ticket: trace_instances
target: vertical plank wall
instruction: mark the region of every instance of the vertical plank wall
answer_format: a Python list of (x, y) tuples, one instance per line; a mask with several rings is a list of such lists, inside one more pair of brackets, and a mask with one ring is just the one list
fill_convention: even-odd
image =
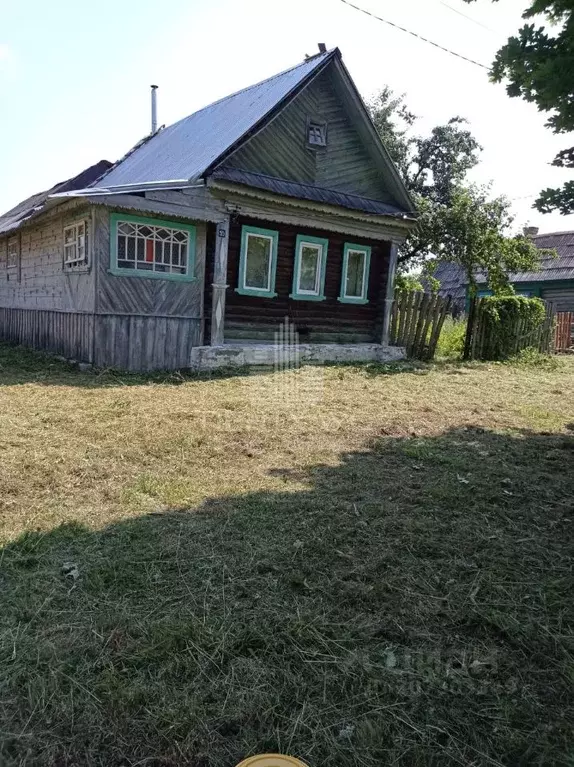
[[(131, 371), (188, 368), (192, 347), (202, 344), (206, 225), (202, 222), (196, 223), (197, 234), (194, 282), (178, 282), (114, 276), (109, 273), (109, 209), (95, 206), (44, 217), (39, 225), (22, 229), (21, 264), (18, 273), (6, 269), (5, 259), (0, 261), (0, 339), (59, 354), (68, 358)], [(90, 267), (73, 273), (63, 270), (63, 227), (79, 217), (87, 220), (92, 253)], [(0, 249), (7, 247), (4, 240), (0, 238)]]
[(196, 222), (195, 280), (191, 282), (117, 276), (110, 273), (110, 244), (109, 209), (102, 207), (95, 210), (96, 236), (94, 244), (94, 266), (96, 274), (96, 317), (94, 331), (94, 364), (103, 367), (111, 367), (135, 371), (188, 368), (192, 348), (202, 344), (203, 332), (203, 304), (206, 246), (206, 222)]
[[(93, 236), (91, 212), (87, 206), (72, 206), (71, 210), (58, 210), (43, 216), (41, 223), (27, 227), (16, 233), (20, 243), (20, 261), (18, 270), (7, 270), (4, 258), (0, 263), (0, 339), (14, 342), (79, 360), (92, 362), (95, 296), (93, 272), (88, 268), (67, 271), (63, 270), (63, 230), (66, 225), (79, 219), (88, 221), (88, 238)], [(0, 249), (6, 248), (6, 239), (0, 239)]]

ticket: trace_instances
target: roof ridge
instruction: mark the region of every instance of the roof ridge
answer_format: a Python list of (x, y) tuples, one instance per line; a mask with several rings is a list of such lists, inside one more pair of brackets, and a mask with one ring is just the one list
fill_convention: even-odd
[(574, 230), (563, 230), (565, 231), (548, 232), (544, 233), (540, 233), (531, 236), (531, 239), (535, 239), (545, 237), (551, 236), (570, 235), (574, 235)]
[(245, 93), (264, 84), (272, 81), (307, 64), (314, 59), (319, 59), (324, 60), (333, 55), (339, 48), (334, 48), (322, 53), (318, 53), (302, 61), (295, 65), (262, 80), (240, 89), (217, 100), (209, 103), (168, 126), (166, 130), (177, 125), (190, 117), (200, 114), (203, 111), (219, 104), (238, 95)]

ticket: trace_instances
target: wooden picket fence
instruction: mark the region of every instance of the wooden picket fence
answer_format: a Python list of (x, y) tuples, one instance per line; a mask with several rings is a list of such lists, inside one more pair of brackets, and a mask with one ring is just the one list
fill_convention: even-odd
[[(492, 340), (487, 333), (486, 298), (473, 298), (470, 302), (464, 352), (464, 360), (482, 360), (490, 358)], [(536, 329), (528, 331), (524, 320), (520, 319), (513, 330), (513, 344), (512, 353), (516, 354), (527, 348), (533, 348), (543, 353), (550, 353), (553, 347), (555, 320), (553, 305), (545, 301), (546, 315), (544, 322)]]
[(408, 357), (424, 360), (429, 360), (434, 357), (439, 336), (446, 316), (449, 312), (451, 305), (451, 297), (445, 297), (412, 291), (396, 291), (391, 314), (390, 339), (391, 345), (404, 346)]
[(556, 315), (556, 324), (554, 338), (554, 352), (574, 352), (574, 312), (558, 312)]

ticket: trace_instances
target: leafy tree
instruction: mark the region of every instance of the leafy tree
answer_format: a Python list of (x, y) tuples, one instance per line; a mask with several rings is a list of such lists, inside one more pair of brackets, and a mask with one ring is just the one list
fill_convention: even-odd
[[(524, 25), (498, 52), (490, 72), (491, 79), (495, 82), (508, 81), (506, 89), (509, 96), (518, 97), (535, 104), (539, 110), (550, 114), (546, 124), (556, 135), (574, 131), (574, 0), (530, 0), (530, 4), (523, 14), (523, 18), (529, 20), (542, 13), (546, 18), (548, 25), (542, 25), (533, 21)], [(558, 210), (563, 214), (574, 213), (574, 182), (570, 181), (560, 188), (549, 188), (542, 191), (534, 206), (542, 213)], [(574, 168), (574, 146), (560, 151), (551, 164), (559, 167)], [(476, 0), (464, 0), (471, 3)]]
[(424, 291), (424, 287), (421, 281), (422, 273), (411, 273), (409, 274), (398, 274), (395, 283), (395, 287), (400, 290), (408, 292), (420, 292)]
[(470, 285), (474, 285), (477, 270), (485, 273), (491, 287), (496, 291), (508, 290), (507, 272), (536, 268), (541, 254), (526, 237), (509, 237), (514, 219), (510, 209), (510, 201), (503, 197), (489, 199), (489, 189), (468, 185), (466, 178), (469, 171), (478, 164), (481, 148), (461, 117), (453, 117), (447, 124), (435, 127), (426, 138), (412, 134), (416, 118), (406, 105), (403, 96), (395, 96), (391, 88), (385, 87), (368, 105), (375, 125), (403, 177), (417, 208), (418, 223), (399, 253), (399, 264), (403, 273), (416, 268), (423, 268), (428, 284), (436, 286), (431, 273), (436, 260), (445, 260), (460, 264), (466, 271)]
[(535, 269), (539, 262), (540, 252), (529, 239), (521, 235), (509, 236), (514, 219), (510, 209), (510, 203), (505, 197), (489, 198), (489, 187), (460, 186), (452, 193), (450, 204), (434, 206), (425, 201), (422, 207), (419, 228), (415, 236), (426, 239), (435, 258), (427, 264), (427, 270), (432, 276), (433, 266), (439, 261), (446, 261), (458, 264), (464, 268), (471, 294), (476, 292), (476, 274), (484, 274), (490, 288), (497, 294), (513, 293), (508, 281), (509, 273)]

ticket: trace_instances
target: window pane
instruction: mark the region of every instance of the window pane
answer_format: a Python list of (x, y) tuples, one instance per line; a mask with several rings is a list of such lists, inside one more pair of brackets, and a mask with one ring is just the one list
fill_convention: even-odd
[(247, 246), (245, 276), (245, 287), (267, 290), (269, 289), (269, 271), (271, 259), (271, 252), (272, 242), (270, 238), (251, 234), (247, 234)]
[(348, 250), (347, 273), (347, 277), (345, 295), (349, 297), (362, 297), (363, 293), (363, 276), (365, 253), (361, 251)]
[[(166, 273), (186, 274), (187, 249), (189, 241), (189, 232), (150, 224), (128, 224), (124, 222), (118, 222), (118, 266), (122, 268), (134, 268), (138, 271), (150, 271)], [(129, 231), (128, 237), (123, 235)]]
[(299, 280), (299, 290), (302, 291), (317, 293), (319, 292), (319, 269), (320, 257), (322, 249), (318, 246), (304, 245), (301, 248)]

